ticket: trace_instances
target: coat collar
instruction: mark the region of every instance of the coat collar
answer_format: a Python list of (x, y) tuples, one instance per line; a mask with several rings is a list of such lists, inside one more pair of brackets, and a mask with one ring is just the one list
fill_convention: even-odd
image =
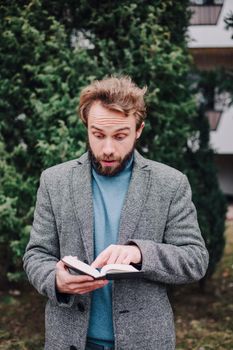
[(70, 194), (73, 202), (73, 206), (81, 235), (84, 247), (89, 265), (93, 260), (94, 245), (93, 242), (93, 229), (94, 225), (93, 214), (92, 186), (91, 168), (87, 153), (86, 153), (80, 157), (75, 164), (72, 169), (72, 177), (71, 192)]
[[(89, 263), (93, 262), (94, 252), (93, 238), (94, 226), (93, 209), (92, 188), (91, 165), (89, 160), (88, 153), (84, 153), (77, 161), (72, 170), (72, 182), (71, 193), (77, 221), (80, 229), (84, 247)], [(150, 177), (150, 167), (149, 162), (136, 151), (134, 152), (134, 162), (131, 179), (121, 215), (118, 240), (118, 244), (125, 244), (133, 235), (135, 230), (146, 199), (149, 193)]]
[(118, 244), (124, 244), (128, 242), (133, 236), (142, 212), (145, 203), (149, 193), (150, 181), (150, 169), (149, 162), (136, 151), (135, 150), (134, 157), (134, 164), (131, 179), (125, 201), (122, 211), (120, 222), (118, 241)]

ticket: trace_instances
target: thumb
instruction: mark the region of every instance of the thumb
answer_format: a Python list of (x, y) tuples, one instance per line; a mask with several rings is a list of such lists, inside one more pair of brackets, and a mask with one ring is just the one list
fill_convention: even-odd
[(57, 262), (56, 267), (58, 269), (67, 271), (68, 268), (63, 261), (62, 262), (61, 260)]

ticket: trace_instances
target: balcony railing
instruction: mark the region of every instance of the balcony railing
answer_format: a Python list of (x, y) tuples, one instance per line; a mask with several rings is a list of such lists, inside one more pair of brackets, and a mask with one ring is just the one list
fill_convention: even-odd
[(190, 20), (190, 24), (193, 25), (215, 25), (217, 24), (220, 13), (221, 13), (222, 5), (203, 5), (201, 6), (197, 5), (193, 5), (189, 7), (192, 13), (191, 19)]

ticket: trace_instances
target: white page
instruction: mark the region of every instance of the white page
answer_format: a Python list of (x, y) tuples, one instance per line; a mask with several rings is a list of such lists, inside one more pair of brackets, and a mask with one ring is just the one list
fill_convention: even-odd
[(67, 265), (78, 269), (87, 274), (91, 275), (96, 278), (99, 277), (100, 277), (100, 275), (99, 271), (85, 263), (77, 259), (77, 257), (71, 256), (66, 256), (61, 260), (65, 263), (67, 263)]
[(111, 271), (112, 272), (138, 272), (138, 270), (131, 265), (123, 264), (109, 264), (102, 267), (100, 274), (101, 272), (101, 276), (105, 276), (107, 272)]

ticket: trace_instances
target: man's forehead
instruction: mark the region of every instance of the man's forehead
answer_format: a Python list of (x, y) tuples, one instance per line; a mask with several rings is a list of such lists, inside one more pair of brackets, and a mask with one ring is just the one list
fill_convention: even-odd
[(116, 127), (119, 129), (131, 129), (132, 125), (126, 120), (124, 120), (128, 118), (126, 117), (124, 118), (122, 117), (118, 119), (119, 118), (97, 118), (93, 117), (95, 118), (91, 118), (89, 125), (91, 129), (99, 129), (103, 127)]
[(91, 128), (115, 127), (120, 128), (118, 127), (124, 128), (131, 129), (134, 125), (136, 122), (134, 117), (132, 116), (126, 116), (121, 112), (108, 109), (104, 107), (99, 103), (95, 103), (90, 109), (89, 113), (88, 114), (88, 126)]

